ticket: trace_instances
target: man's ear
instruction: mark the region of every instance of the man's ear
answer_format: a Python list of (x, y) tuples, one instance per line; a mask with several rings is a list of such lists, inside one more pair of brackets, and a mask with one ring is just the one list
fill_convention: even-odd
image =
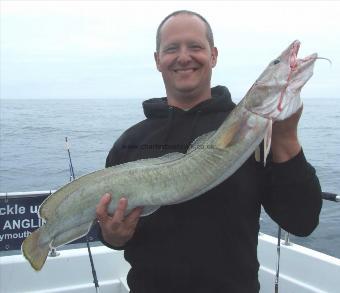
[(211, 50), (212, 66), (213, 67), (215, 67), (217, 63), (218, 51), (217, 47), (213, 47)]
[(157, 69), (157, 70), (161, 72), (160, 67), (159, 57), (159, 53), (158, 52), (154, 52), (154, 57)]

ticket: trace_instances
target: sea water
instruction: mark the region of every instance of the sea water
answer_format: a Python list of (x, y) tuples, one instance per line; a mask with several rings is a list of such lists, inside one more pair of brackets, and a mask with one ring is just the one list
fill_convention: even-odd
[[(107, 154), (114, 142), (122, 133), (126, 129), (144, 118), (140, 100), (134, 99), (122, 99), (44, 100), (11, 100), (0, 100), (0, 192), (51, 190), (57, 189), (69, 181), (69, 164), (67, 152), (65, 146), (65, 137), (68, 137), (72, 159), (76, 177), (103, 168)], [(340, 135), (339, 131), (340, 119), (340, 99), (320, 99), (304, 99), (304, 109), (299, 126), (299, 137), (308, 161), (315, 167), (322, 186), (323, 191), (340, 194)], [(320, 218), (320, 223), (316, 230), (308, 237), (291, 237), (292, 241), (340, 258), (340, 203), (324, 202)], [(261, 231), (273, 235), (277, 234), (277, 225), (263, 212), (261, 216)]]

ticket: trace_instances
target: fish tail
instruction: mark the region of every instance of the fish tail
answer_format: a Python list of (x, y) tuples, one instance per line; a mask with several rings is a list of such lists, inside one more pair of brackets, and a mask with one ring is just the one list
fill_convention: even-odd
[(40, 239), (42, 231), (43, 232), (42, 228), (39, 228), (28, 236), (23, 242), (22, 245), (22, 252), (24, 256), (29, 262), (33, 268), (37, 271), (40, 271), (45, 262), (49, 252), (51, 241), (41, 241)]

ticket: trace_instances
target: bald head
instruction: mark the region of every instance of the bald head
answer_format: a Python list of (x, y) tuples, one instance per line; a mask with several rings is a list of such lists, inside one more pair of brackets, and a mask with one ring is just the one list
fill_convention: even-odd
[(156, 52), (159, 52), (160, 48), (161, 41), (161, 37), (162, 29), (164, 25), (169, 19), (178, 15), (187, 15), (199, 18), (204, 24), (206, 28), (206, 36), (210, 46), (212, 49), (214, 46), (214, 42), (213, 33), (209, 23), (208, 22), (204, 17), (197, 13), (192, 11), (184, 10), (180, 10), (172, 13), (165, 17), (158, 27), (156, 37)]

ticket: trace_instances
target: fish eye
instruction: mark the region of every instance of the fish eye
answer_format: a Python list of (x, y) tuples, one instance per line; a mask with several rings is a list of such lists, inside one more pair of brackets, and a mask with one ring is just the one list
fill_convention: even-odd
[(281, 60), (277, 59), (273, 61), (274, 66), (275, 65), (281, 62), (279, 61)]

